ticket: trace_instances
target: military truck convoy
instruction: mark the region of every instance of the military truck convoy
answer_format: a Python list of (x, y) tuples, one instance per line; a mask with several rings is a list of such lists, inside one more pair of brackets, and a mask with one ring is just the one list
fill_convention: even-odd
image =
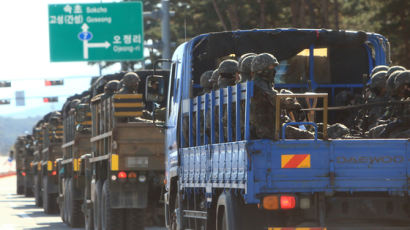
[[(153, 93), (157, 90), (164, 90), (170, 71), (158, 70), (153, 76), (153, 70), (143, 70), (135, 72), (112, 74), (93, 79), (90, 89), (80, 94), (74, 95), (68, 98), (61, 111), (52, 112), (46, 115), (33, 127), (32, 142), (27, 144), (27, 148), (32, 149), (31, 172), (34, 176), (31, 186), (26, 186), (35, 193), (36, 206), (43, 206), (45, 213), (54, 213), (59, 211), (63, 221), (72, 227), (84, 227), (88, 229), (143, 229), (147, 225), (163, 225), (164, 221), (163, 204), (164, 182), (164, 135), (159, 127), (165, 122), (161, 117), (166, 100), (154, 95), (164, 95), (164, 92)], [(24, 138), (20, 137), (14, 146), (20, 156), (25, 146)], [(145, 91), (149, 91), (154, 98), (146, 100)], [(31, 158), (20, 157), (18, 161), (28, 160)], [(148, 79), (150, 84), (146, 85)]]
[[(170, 72), (147, 70), (102, 76), (93, 80), (89, 90), (68, 98), (61, 111), (48, 114), (33, 128), (32, 142), (28, 145), (34, 152), (31, 166), (36, 204), (50, 211), (57, 201), (62, 220), (72, 227), (84, 226), (88, 229), (142, 229), (149, 225), (164, 225), (169, 229), (236, 229), (408, 229), (410, 211), (408, 178), (409, 136), (405, 131), (382, 139), (368, 134), (369, 129), (383, 126), (383, 130), (409, 129), (401, 118), (364, 126), (361, 121), (368, 119), (369, 111), (367, 101), (358, 99), (353, 96), (375, 93), (372, 84), (376, 83), (373, 70), (375, 66), (390, 65), (390, 45), (386, 38), (378, 34), (364, 32), (296, 29), (274, 29), (203, 34), (180, 45), (173, 54)], [(403, 80), (405, 86), (399, 100), (389, 100), (375, 105), (397, 104), (409, 110), (410, 81)], [(366, 108), (364, 114), (352, 112), (354, 108)], [(395, 116), (402, 110), (395, 108), (387, 111)], [(390, 84), (385, 70), (385, 85)], [(14, 151), (21, 145), (18, 138)]]

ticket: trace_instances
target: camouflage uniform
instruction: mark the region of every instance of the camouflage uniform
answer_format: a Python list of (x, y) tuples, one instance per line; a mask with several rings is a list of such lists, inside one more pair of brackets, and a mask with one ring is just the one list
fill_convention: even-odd
[[(218, 88), (226, 88), (224, 87), (235, 85), (236, 81), (236, 75), (238, 71), (238, 62), (234, 60), (228, 59), (221, 62), (218, 68), (219, 77), (218, 80)], [(227, 106), (223, 104), (223, 114), (222, 121), (224, 128), (224, 141), (228, 141), (228, 134), (227, 113)], [(235, 109), (233, 105), (232, 104), (231, 122), (232, 132), (234, 135), (235, 131), (234, 132), (235, 125)], [(219, 114), (219, 113), (218, 109), (215, 115), (217, 118)], [(234, 136), (233, 134), (232, 137)]]
[[(369, 103), (387, 102), (389, 97), (386, 97), (386, 83), (387, 71), (379, 71), (374, 74), (371, 79), (370, 88), (372, 95), (367, 101)], [(363, 130), (367, 130), (374, 127), (378, 125), (378, 122), (382, 119), (386, 111), (385, 108), (385, 104), (380, 106), (374, 106), (369, 109), (364, 119)]]
[[(276, 73), (275, 67), (280, 64), (273, 55), (266, 53), (262, 53), (253, 58), (251, 65), (251, 70), (254, 74), (254, 93), (250, 107), (250, 130), (252, 139), (274, 139), (275, 121), (275, 107), (277, 91), (273, 87), (274, 78)], [(313, 134), (307, 131), (298, 129), (298, 128), (291, 126), (287, 126), (286, 131), (286, 138), (313, 138)]]

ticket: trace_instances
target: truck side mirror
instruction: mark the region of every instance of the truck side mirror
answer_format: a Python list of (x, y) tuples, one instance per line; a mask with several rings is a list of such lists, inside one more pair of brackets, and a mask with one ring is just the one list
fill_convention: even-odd
[(162, 102), (164, 99), (164, 86), (165, 82), (163, 77), (158, 75), (151, 75), (146, 78), (145, 91), (145, 100), (148, 102)]

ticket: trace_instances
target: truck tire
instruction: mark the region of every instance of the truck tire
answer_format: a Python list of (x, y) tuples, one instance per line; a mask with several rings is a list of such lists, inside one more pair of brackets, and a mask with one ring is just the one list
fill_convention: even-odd
[(88, 197), (88, 193), (89, 187), (87, 186), (85, 187), (83, 203), (84, 205), (84, 216), (85, 230), (90, 230), (94, 229), (93, 218), (93, 207), (87, 208), (86, 204), (87, 204)]
[(125, 209), (125, 215), (126, 221), (125, 222), (126, 230), (144, 230), (145, 226), (145, 209)]
[(68, 190), (70, 195), (69, 202), (69, 206), (70, 226), (73, 227), (82, 227), (84, 224), (84, 217), (81, 208), (82, 203), (81, 200), (76, 200), (75, 197), (75, 186), (72, 178), (70, 178), (69, 181), (68, 186)]
[(17, 186), (16, 191), (17, 195), (21, 195), (24, 194), (24, 186), (20, 185), (22, 181), (25, 178), (22, 178), (21, 174), (22, 173), (18, 171), (17, 174)]
[(48, 190), (48, 178), (49, 177), (45, 176), (43, 178), (43, 208), (45, 213), (48, 214), (52, 214), (56, 213), (57, 209), (57, 205), (56, 198), (57, 198), (56, 194), (49, 193)]
[(63, 204), (64, 214), (64, 222), (68, 224), (69, 217), (68, 214), (69, 216), (68, 209), (68, 188), (67, 190), (68, 186), (68, 179), (64, 179), (64, 183), (63, 202), (64, 206)]
[(25, 197), (33, 197), (33, 192), (32, 187), (29, 186), (30, 182), (29, 184), (28, 180), (26, 176), (24, 179), (24, 193)]
[(35, 201), (35, 205), (38, 207), (42, 207), (43, 202), (42, 200), (41, 183), (40, 181), (41, 179), (42, 178), (36, 175), (34, 181), (34, 191)]
[(238, 207), (237, 202), (237, 201), (231, 192), (224, 192), (219, 196), (217, 206), (216, 220), (217, 230), (236, 230), (243, 229), (241, 224), (239, 223), (240, 217), (239, 218), (240, 207)]
[(69, 226), (71, 226), (71, 220), (72, 218), (71, 213), (72, 215), (71, 208), (71, 195), (70, 184), (71, 178), (67, 178), (66, 189), (65, 187), (66, 194), (65, 199), (66, 209), (65, 207), (66, 213), (66, 221)]
[[(111, 193), (110, 195), (109, 181), (107, 180), (106, 179), (102, 188), (101, 206), (101, 224), (102, 230), (115, 230), (120, 229), (118, 230), (124, 229), (124, 220), (123, 222), (124, 210), (122, 209), (115, 209), (111, 208), (110, 199)], [(140, 229), (138, 228), (133, 228), (136, 229)]]
[(93, 216), (94, 230), (101, 230), (101, 201), (102, 185), (102, 181), (100, 180), (98, 180), (95, 185), (94, 193), (94, 197), (95, 199), (93, 203)]

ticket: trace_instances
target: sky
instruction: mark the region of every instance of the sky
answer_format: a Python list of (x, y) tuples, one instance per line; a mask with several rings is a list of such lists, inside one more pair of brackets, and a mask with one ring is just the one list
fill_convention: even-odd
[[(12, 99), (10, 105), (0, 105), (0, 116), (16, 117), (20, 118), (30, 116), (36, 116), (43, 115), (52, 110), (59, 110), (65, 101), (66, 97), (83, 91), (88, 89), (91, 77), (99, 75), (99, 69), (98, 65), (91, 66), (84, 62), (63, 62), (51, 63), (49, 55), (48, 4), (81, 3), (97, 3), (102, 2), (99, 0), (72, 0), (68, 1), (54, 0), (43, 0), (39, 1), (27, 0), (21, 0), (17, 1), (1, 1), (0, 6), (0, 26), (1, 30), (0, 43), (0, 81), (5, 80), (11, 81), (13, 87), (9, 88), (0, 88), (0, 99)], [(16, 91), (20, 91), (25, 90), (26, 106), (15, 106), (14, 96)], [(64, 86), (60, 86), (46, 87), (44, 83), (45, 79), (64, 79)], [(59, 103), (44, 103), (42, 97), (59, 96)], [(103, 74), (117, 72), (121, 69), (118, 63), (109, 69), (103, 71)], [(103, 2), (117, 2), (119, 1), (101, 1)]]

